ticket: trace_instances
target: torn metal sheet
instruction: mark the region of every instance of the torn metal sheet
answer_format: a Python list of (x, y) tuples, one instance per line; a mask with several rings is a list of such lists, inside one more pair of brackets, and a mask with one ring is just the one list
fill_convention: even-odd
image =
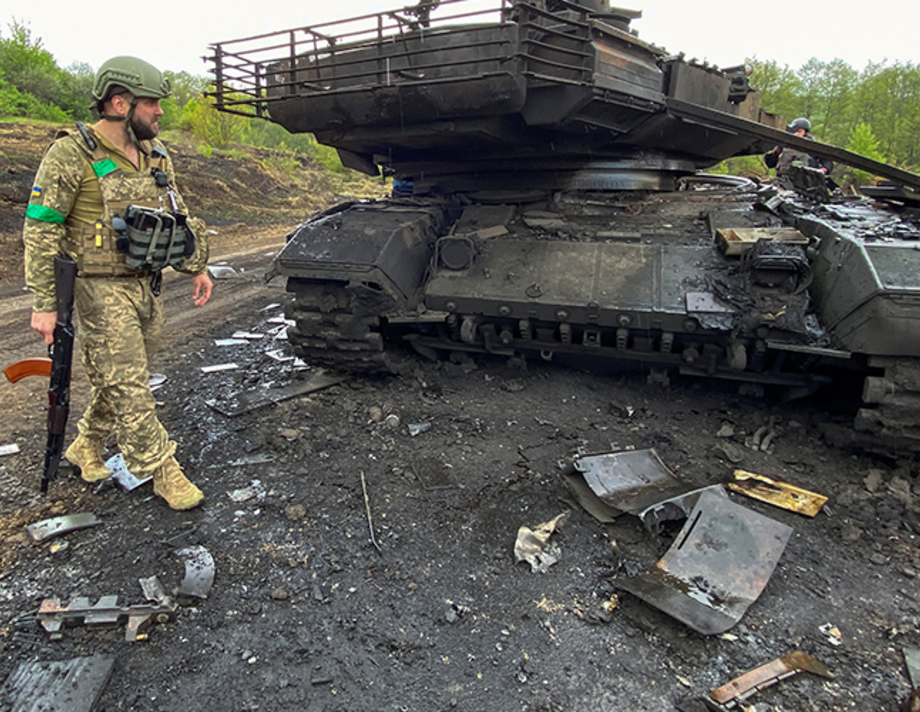
[(576, 470), (581, 473), (591, 489), (601, 500), (614, 509), (632, 514), (638, 514), (653, 504), (685, 493), (691, 489), (688, 485), (677, 480), (660, 458), (654, 449), (625, 451), (581, 457), (573, 463)]
[(114, 658), (98, 655), (80, 657), (65, 661), (41, 661), (29, 663), (20, 663), (7, 679), (0, 692), (0, 708), (14, 712), (92, 712), (109, 678), (114, 665)]
[(742, 494), (809, 517), (814, 517), (827, 501), (827, 497), (784, 482), (774, 480), (767, 477), (743, 470), (738, 469), (733, 472), (734, 482), (726, 483), (729, 488)]
[(562, 472), (563, 482), (579, 504), (596, 520), (601, 523), (612, 523), (622, 512), (604, 502), (601, 498), (597, 496), (579, 472), (572, 468)]
[(105, 462), (106, 466), (112, 474), (112, 478), (126, 491), (131, 491), (152, 480), (152, 476), (142, 479), (138, 479), (128, 470), (121, 453), (118, 453)]
[(800, 651), (796, 651), (749, 671), (728, 683), (710, 692), (710, 699), (726, 710), (737, 709), (742, 702), (754, 694), (782, 680), (802, 672), (808, 672), (827, 678), (835, 677), (824, 664), (812, 656)]
[(31, 524), (26, 527), (27, 531), (34, 542), (41, 542), (54, 537), (98, 525), (102, 523), (94, 513), (76, 513), (78, 514), (67, 515), (51, 518)]
[(792, 533), (792, 528), (743, 507), (711, 491), (702, 491), (684, 526), (663, 558), (649, 572), (624, 580), (621, 585), (624, 589), (701, 633), (711, 635), (724, 632), (736, 624), (764, 589)]
[(912, 687), (915, 689), (920, 688), (920, 648), (905, 647), (902, 652), (904, 657)]
[(82, 597), (73, 599), (67, 606), (62, 606), (60, 599), (47, 599), (42, 602), (36, 617), (41, 626), (49, 633), (52, 640), (57, 640), (63, 637), (61, 628), (79, 625), (109, 627), (125, 624), (125, 639), (130, 642), (146, 639), (146, 628), (155, 623), (165, 623), (175, 620), (176, 611), (174, 606), (165, 604), (153, 605), (146, 604), (123, 607), (117, 605), (118, 596), (102, 596), (95, 604), (90, 605), (88, 598)]
[(214, 559), (205, 547), (198, 545), (180, 549), (175, 552), (185, 563), (185, 576), (178, 590), (178, 595), (206, 599), (214, 581), (215, 573)]
[(339, 374), (332, 374), (324, 372), (317, 372), (304, 379), (299, 379), (285, 387), (279, 388), (263, 388), (247, 391), (225, 397), (206, 400), (206, 404), (210, 407), (226, 416), (233, 417), (269, 405), (302, 395), (321, 390), (345, 381), (350, 377)]
[(550, 536), (567, 521), (571, 513), (566, 511), (549, 521), (540, 524), (532, 530), (524, 525), (519, 528), (514, 548), (516, 562), (527, 561), (530, 565), (533, 572), (545, 573), (549, 567), (558, 561), (561, 553), (558, 545), (549, 542)]
[(12, 443), (14, 444), (9, 444), (0, 446), (0, 456), (3, 456), (20, 453), (20, 448), (18, 444)]
[(678, 521), (688, 518), (702, 493), (709, 492), (715, 495), (727, 498), (727, 494), (721, 485), (711, 485), (706, 487), (690, 491), (655, 503), (638, 513), (647, 530), (654, 534), (658, 533), (662, 524), (667, 521)]
[(239, 331), (235, 331), (230, 338), (234, 339), (247, 340), (263, 340), (267, 334), (255, 332)]

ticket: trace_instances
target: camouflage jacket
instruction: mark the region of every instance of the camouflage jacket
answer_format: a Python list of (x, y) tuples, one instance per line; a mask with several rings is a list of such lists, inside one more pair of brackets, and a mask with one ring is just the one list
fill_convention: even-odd
[[(161, 164), (176, 195), (178, 212), (187, 213), (187, 208), (175, 185), (174, 168), (161, 142), (157, 140), (141, 142), (140, 165), (136, 168), (125, 155), (97, 133), (87, 129), (99, 147), (96, 153), (105, 156), (104, 161), (94, 161), (91, 151), (79, 132), (61, 132), (48, 149), (37, 172), (26, 215), (24, 230), (26, 284), (33, 294), (33, 309), (38, 312), (50, 312), (56, 309), (53, 269), (53, 256), (63, 253), (77, 259), (75, 237), (96, 231), (100, 246), (104, 236), (106, 249), (110, 251), (109, 262), (118, 260), (112, 226), (111, 192), (104, 198), (100, 175), (116, 174), (126, 178), (118, 185), (130, 187), (138, 196), (122, 195), (125, 203), (136, 199), (142, 204), (149, 205), (156, 189), (151, 172), (153, 166)], [(197, 251), (181, 266), (180, 271), (199, 275), (206, 269), (208, 254), (207, 236), (202, 221), (190, 221), (198, 235)], [(106, 174), (98, 168), (100, 163), (106, 164)]]

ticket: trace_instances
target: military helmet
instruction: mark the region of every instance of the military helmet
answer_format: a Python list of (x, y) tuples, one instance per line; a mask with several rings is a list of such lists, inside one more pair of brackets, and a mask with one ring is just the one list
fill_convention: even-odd
[(93, 99), (99, 103), (108, 99), (113, 88), (118, 87), (128, 90), (136, 97), (142, 97), (162, 99), (171, 95), (170, 83), (156, 67), (141, 59), (129, 56), (118, 56), (104, 62), (95, 75), (92, 93)]
[(801, 117), (796, 119), (787, 126), (787, 131), (794, 133), (799, 130), (803, 129), (807, 132), (811, 132), (811, 123), (807, 118)]

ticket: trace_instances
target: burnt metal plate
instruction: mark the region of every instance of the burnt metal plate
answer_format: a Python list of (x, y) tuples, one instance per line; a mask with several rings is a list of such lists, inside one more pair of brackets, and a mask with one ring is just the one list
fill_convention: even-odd
[(792, 528), (739, 505), (726, 498), (705, 490), (700, 496), (684, 526), (663, 558), (647, 572), (622, 582), (622, 588), (701, 633), (708, 635), (719, 634), (734, 626), (763, 591), (792, 533)]
[(21, 663), (9, 676), (0, 692), (0, 707), (11, 712), (90, 712), (95, 705), (111, 673), (114, 663), (114, 658), (98, 655), (57, 662), (40, 661), (31, 663)]
[(574, 462), (575, 469), (580, 472), (591, 489), (603, 502), (619, 511), (637, 515), (656, 503), (687, 492), (691, 488), (675, 478), (653, 448), (648, 450), (625, 451), (581, 457)]

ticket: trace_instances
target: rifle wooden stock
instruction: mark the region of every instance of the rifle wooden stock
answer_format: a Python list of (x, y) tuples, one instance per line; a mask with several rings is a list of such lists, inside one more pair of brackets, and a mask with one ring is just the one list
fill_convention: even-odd
[(50, 377), (52, 370), (52, 359), (45, 357), (40, 357), (26, 359), (12, 364), (4, 369), (4, 373), (7, 379), (11, 383), (15, 383), (24, 378), (32, 376), (41, 376)]

